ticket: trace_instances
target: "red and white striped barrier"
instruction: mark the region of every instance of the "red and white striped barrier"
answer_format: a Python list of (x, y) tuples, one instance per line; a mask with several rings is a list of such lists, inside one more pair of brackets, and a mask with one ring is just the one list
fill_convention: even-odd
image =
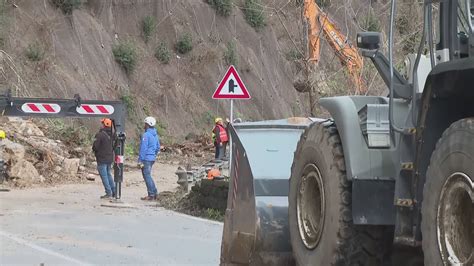
[(100, 105), (86, 104), (82, 104), (82, 105), (76, 108), (77, 113), (81, 114), (94, 115), (94, 114), (101, 115), (110, 115), (114, 113), (114, 107), (111, 105)]
[(61, 111), (61, 107), (57, 104), (47, 103), (25, 103), (21, 106), (21, 110), (26, 113), (31, 113), (36, 114), (34, 113), (41, 114), (56, 114), (60, 112)]

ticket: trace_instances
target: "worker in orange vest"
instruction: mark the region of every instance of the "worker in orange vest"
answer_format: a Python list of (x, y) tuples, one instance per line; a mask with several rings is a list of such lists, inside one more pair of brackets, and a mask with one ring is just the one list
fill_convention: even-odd
[(219, 117), (215, 119), (215, 126), (213, 130), (213, 135), (215, 150), (215, 158), (217, 159), (221, 159), (224, 155), (224, 148), (227, 143), (229, 139), (226, 130), (223, 125), (223, 120)]

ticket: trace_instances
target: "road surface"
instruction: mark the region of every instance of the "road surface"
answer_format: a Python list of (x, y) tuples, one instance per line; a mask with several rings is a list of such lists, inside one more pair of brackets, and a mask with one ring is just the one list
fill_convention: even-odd
[(0, 192), (0, 265), (26, 264), (39, 266), (42, 262), (46, 265), (59, 264), (67, 265), (86, 264), (181, 265), (218, 265), (222, 230), (222, 224), (176, 213), (158, 207), (153, 203), (140, 201), (139, 197), (144, 195), (145, 189), (142, 182), (129, 182), (123, 189), (123, 201), (134, 208), (115, 208), (100, 206), (109, 202), (97, 199), (102, 193), (101, 186), (96, 179), (96, 183), (77, 185), (66, 185), (50, 188), (38, 188), (26, 190), (15, 190), (8, 192)]

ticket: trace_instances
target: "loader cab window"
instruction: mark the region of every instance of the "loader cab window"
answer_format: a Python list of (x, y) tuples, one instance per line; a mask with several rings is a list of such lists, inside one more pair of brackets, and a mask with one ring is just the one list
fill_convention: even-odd
[(457, 36), (459, 41), (460, 55), (461, 58), (469, 56), (469, 40), (470, 26), (472, 22), (472, 5), (471, 10), (467, 10), (466, 1), (474, 2), (470, 0), (458, 0), (457, 15)]

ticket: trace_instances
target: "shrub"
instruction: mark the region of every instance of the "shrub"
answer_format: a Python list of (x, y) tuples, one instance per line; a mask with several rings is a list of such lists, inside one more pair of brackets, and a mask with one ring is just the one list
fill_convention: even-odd
[(155, 56), (161, 63), (168, 64), (170, 60), (171, 56), (171, 54), (168, 48), (164, 42), (161, 42), (157, 48), (156, 47)]
[(125, 106), (129, 115), (134, 111), (135, 107), (135, 101), (134, 97), (128, 94), (125, 94), (120, 97), (120, 98), (123, 103)]
[(286, 54), (287, 61), (288, 60), (294, 61), (302, 59), (303, 57), (302, 53), (297, 50), (293, 48), (294, 49), (289, 50)]
[(131, 42), (127, 41), (123, 41), (116, 44), (114, 45), (112, 51), (116, 61), (124, 68), (127, 73), (131, 73), (134, 69), (136, 65), (137, 61), (137, 55), (135, 45)]
[(87, 146), (92, 144), (93, 136), (85, 126), (81, 125), (78, 126), (73, 124), (67, 124), (62, 120), (52, 120), (51, 125), (48, 129), (48, 132), (53, 139), (58, 139), (62, 141), (68, 145), (83, 146)]
[(238, 63), (238, 56), (236, 50), (236, 46), (234, 42), (232, 41), (227, 43), (227, 49), (224, 54), (224, 58), (227, 64), (230, 65), (235, 65), (235, 67)]
[(263, 7), (260, 2), (260, 0), (247, 0), (245, 1), (244, 10), (245, 18), (248, 23), (253, 27), (258, 29), (264, 26), (265, 26), (265, 19), (263, 11)]
[(232, 0), (207, 0), (207, 3), (211, 5), (216, 11), (219, 15), (226, 17), (230, 15), (232, 11), (232, 4), (233, 6)]
[(74, 11), (72, 10), (79, 8), (81, 5), (81, 0), (52, 0), (53, 5), (60, 9), (66, 14), (70, 14)]
[(176, 50), (181, 54), (185, 54), (189, 52), (193, 49), (192, 38), (190, 34), (188, 33), (184, 33), (186, 34), (181, 35), (176, 45)]
[(29, 44), (27, 48), (26, 49), (26, 57), (31, 61), (41, 61), (44, 57), (44, 52), (41, 46), (36, 42), (35, 43)]
[(380, 32), (380, 24), (378, 18), (373, 14), (373, 10), (370, 10), (368, 14), (365, 18), (364, 25), (365, 23), (364, 27), (367, 31)]
[(156, 22), (153, 16), (147, 16), (143, 19), (142, 26), (145, 42), (146, 43), (147, 43), (152, 35), (154, 31), (156, 26)]
[(329, 7), (331, 3), (331, 1), (329, 0), (316, 0), (316, 3), (322, 8)]

